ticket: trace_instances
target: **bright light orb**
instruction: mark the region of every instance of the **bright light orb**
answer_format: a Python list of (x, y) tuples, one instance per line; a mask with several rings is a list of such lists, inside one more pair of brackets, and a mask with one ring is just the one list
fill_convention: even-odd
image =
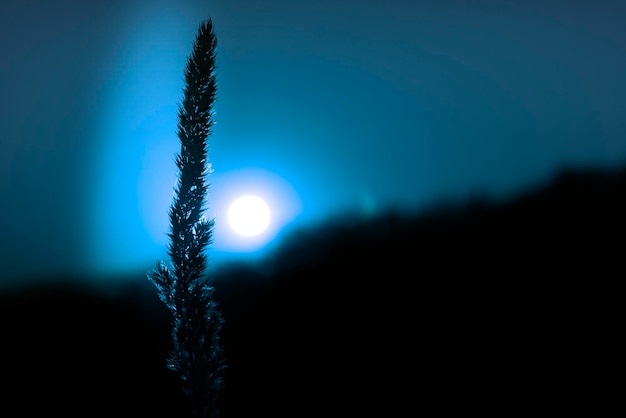
[(245, 195), (235, 200), (230, 206), (228, 210), (228, 222), (231, 228), (237, 233), (241, 235), (250, 237), (258, 235), (266, 229), (270, 221), (270, 210), (264, 201), (259, 197), (252, 195)]

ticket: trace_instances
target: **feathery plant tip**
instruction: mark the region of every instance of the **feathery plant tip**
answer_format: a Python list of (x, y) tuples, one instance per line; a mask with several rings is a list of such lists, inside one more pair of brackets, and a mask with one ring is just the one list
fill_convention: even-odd
[(216, 95), (215, 62), (217, 42), (212, 22), (209, 18), (200, 25), (184, 70), (183, 98), (178, 110), (177, 134), (181, 146), (175, 160), (178, 171), (178, 178), (174, 190), (174, 197), (168, 212), (170, 225), (168, 251), (171, 263), (158, 262), (156, 268), (147, 276), (157, 289), (158, 296), (172, 313), (172, 347), (167, 363), (168, 367), (179, 374), (183, 391), (189, 397), (193, 411), (198, 418), (215, 418), (219, 416), (218, 399), (223, 386), (223, 375), (226, 368), (220, 337), (222, 326), (224, 321), (214, 296), (214, 290), (206, 274), (207, 257), (204, 251), (211, 242), (214, 222), (203, 217), (205, 200), (208, 189), (207, 177), (213, 172), (208, 161), (208, 140), (213, 124), (213, 107)]

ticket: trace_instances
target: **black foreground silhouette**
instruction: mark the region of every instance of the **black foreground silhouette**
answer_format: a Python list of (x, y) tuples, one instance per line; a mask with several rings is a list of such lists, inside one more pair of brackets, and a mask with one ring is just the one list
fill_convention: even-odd
[[(613, 369), (619, 340), (617, 289), (624, 276), (624, 240), (626, 229), (626, 169), (565, 171), (547, 186), (499, 204), (481, 200), (438, 207), (418, 215), (387, 213), (363, 220), (348, 216), (293, 233), (279, 251), (259, 265), (234, 265), (215, 273), (215, 287), (225, 320), (223, 331), (224, 353), (229, 364), (221, 404), (222, 418), (269, 415), (283, 417), (376, 414), (383, 416), (406, 416), (428, 411), (497, 413), (551, 411), (573, 408), (598, 413), (606, 403), (601, 400), (618, 391), (601, 374)], [(119, 286), (78, 286), (51, 279), (51, 284), (4, 292), (0, 297), (2, 341), (2, 407), (6, 416), (31, 416), (60, 412), (63, 416), (193, 416), (175, 375), (164, 367), (169, 345), (169, 314), (145, 279), (144, 271)]]

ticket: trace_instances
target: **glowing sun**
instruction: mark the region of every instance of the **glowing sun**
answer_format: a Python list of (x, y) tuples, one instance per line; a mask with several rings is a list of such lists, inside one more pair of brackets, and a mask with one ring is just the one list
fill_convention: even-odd
[(244, 195), (235, 200), (229, 207), (227, 216), (230, 227), (237, 233), (244, 236), (254, 236), (263, 232), (269, 224), (270, 220), (270, 211), (268, 206), (262, 199), (257, 196), (251, 195)]

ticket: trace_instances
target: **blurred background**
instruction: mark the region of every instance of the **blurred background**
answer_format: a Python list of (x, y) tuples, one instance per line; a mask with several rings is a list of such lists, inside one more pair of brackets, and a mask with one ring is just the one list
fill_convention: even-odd
[[(165, 256), (168, 210), (176, 177), (173, 160), (179, 146), (176, 134), (176, 113), (182, 90), (182, 71), (200, 21), (212, 17), (218, 38), (218, 91), (214, 131), (210, 139), (210, 158), (213, 168), (207, 213), (217, 221), (211, 251), (213, 269), (229, 261), (257, 258), (279, 242), (285, 231), (347, 213), (365, 217), (391, 209), (418, 211), (442, 200), (463, 200), (475, 195), (503, 199), (545, 183), (564, 167), (616, 167), (626, 156), (625, 124), (626, 6), (619, 1), (484, 1), (321, 1), (300, 3), (283, 0), (256, 2), (251, 0), (90, 2), (33, 0), (26, 2), (4, 2), (0, 7), (0, 28), (3, 58), (0, 70), (0, 192), (2, 207), (0, 245), (3, 283), (23, 282), (51, 275), (103, 277), (144, 270)], [(256, 193), (266, 200), (274, 216), (266, 234), (251, 242), (233, 234), (224, 219), (229, 202), (242, 193)]]

